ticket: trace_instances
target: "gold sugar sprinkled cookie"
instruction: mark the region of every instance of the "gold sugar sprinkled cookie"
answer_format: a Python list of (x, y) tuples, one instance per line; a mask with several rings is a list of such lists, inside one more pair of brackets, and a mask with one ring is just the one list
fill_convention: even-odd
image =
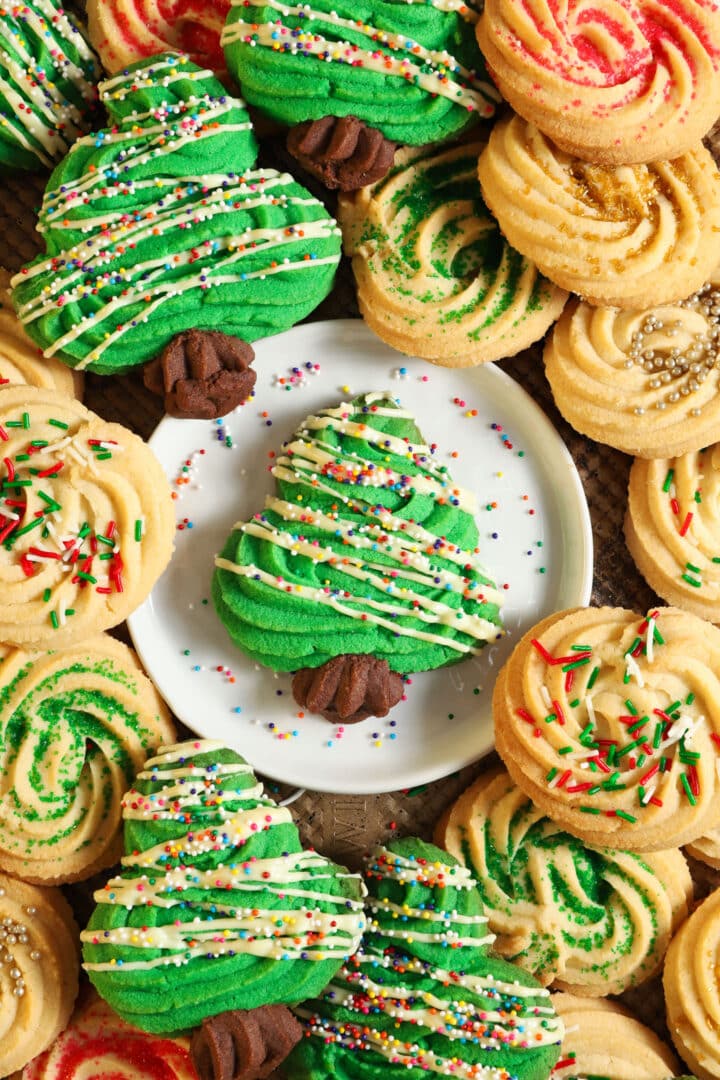
[(51, 388), (66, 396), (80, 395), (82, 387), (82, 375), (74, 373), (64, 364), (52, 357), (43, 357), (42, 352), (27, 336), (14, 310), (10, 296), (10, 273), (0, 267), (0, 386), (10, 384), (25, 384), (45, 388)]
[(638, 851), (659, 851), (693, 841), (720, 823), (720, 630), (696, 616), (673, 608), (659, 608), (645, 617), (620, 608), (602, 607), (562, 611), (542, 620), (523, 637), (500, 672), (493, 695), (496, 746), (515, 782), (554, 820), (589, 844)]
[(599, 442), (642, 457), (656, 458), (696, 451), (716, 439), (720, 427), (720, 266), (699, 290), (680, 302), (634, 310), (592, 306), (583, 301), (571, 300), (549, 336), (544, 353), (546, 372), (558, 408), (575, 429)]
[(33, 886), (0, 873), (0, 1076), (6, 1076), (21, 1068), (45, 1049), (67, 1025), (78, 990), (79, 954), (78, 930), (69, 906), (59, 890)]
[(493, 947), (503, 956), (535, 974), (543, 983), (584, 995), (599, 996), (618, 993), (651, 977), (658, 969), (675, 928), (686, 918), (694, 891), (686, 861), (678, 849), (641, 855), (612, 849), (593, 849), (563, 830), (535, 806), (502, 768), (480, 776), (449, 809), (436, 830), (436, 841), (467, 866), (477, 880), (490, 930), (497, 936)]
[(717, 242), (720, 235), (720, 173), (710, 153), (701, 144), (675, 158), (650, 164), (614, 167), (588, 163), (559, 149), (534, 125), (513, 114), (495, 125), (479, 162), (479, 174), (484, 200), (494, 213), (507, 240), (559, 286), (574, 291), (592, 303), (632, 308), (681, 300), (703, 285), (717, 264)]
[(625, 520), (625, 536), (629, 550), (639, 570), (650, 586), (665, 600), (717, 624), (720, 620), (720, 443), (677, 457), (652, 460), (636, 459), (630, 471), (628, 508)]
[(674, 1043), (682, 1057), (700, 1080), (720, 1077), (720, 890), (716, 890), (702, 903), (685, 923), (673, 940), (667, 953), (663, 981), (666, 1005), (667, 1025)]
[(175, 527), (170, 486), (159, 463), (143, 440), (120, 425), (106, 422), (75, 401), (48, 390), (12, 386), (0, 388), (0, 596), (0, 643), (53, 647), (68, 644), (119, 623), (144, 600), (171, 557)]

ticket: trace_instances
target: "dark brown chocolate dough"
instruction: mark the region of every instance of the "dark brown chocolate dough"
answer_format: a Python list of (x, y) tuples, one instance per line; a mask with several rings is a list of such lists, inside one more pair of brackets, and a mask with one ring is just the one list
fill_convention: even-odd
[(254, 349), (242, 339), (219, 332), (191, 329), (175, 336), (157, 358), (147, 363), (144, 368), (144, 383), (152, 392), (164, 396), (165, 409), (168, 415), (181, 418), (216, 419), (229, 413), (249, 396), (256, 379), (256, 374), (249, 366), (254, 358)]
[(392, 166), (396, 145), (385, 138), (381, 132), (353, 116), (340, 117), (327, 116), (315, 121), (308, 121), (297, 125), (288, 133), (287, 144), (288, 150), (309, 173), (317, 178), (329, 189), (353, 191), (380, 180)]
[(403, 681), (400, 675), (390, 670), (386, 661), (365, 654), (346, 654), (334, 658), (317, 668), (303, 668), (295, 674), (292, 684), (293, 695), (299, 705), (322, 715), (331, 722), (353, 723), (361, 721), (371, 716), (384, 717), (403, 695)]
[(281, 1064), (302, 1036), (302, 1027), (289, 1009), (283, 1005), (271, 1005), (251, 1010), (233, 1010), (205, 1019), (201, 1027), (194, 1032), (190, 1048), (191, 1056), (200, 1080), (264, 1080)]

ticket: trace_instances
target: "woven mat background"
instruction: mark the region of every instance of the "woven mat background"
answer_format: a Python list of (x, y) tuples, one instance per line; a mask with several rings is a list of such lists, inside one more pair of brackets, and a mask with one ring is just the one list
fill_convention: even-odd
[[(592, 521), (595, 557), (593, 604), (621, 606), (642, 612), (659, 601), (637, 572), (625, 546), (622, 529), (631, 457), (580, 436), (566, 423), (555, 408), (544, 372), (539, 346), (499, 365), (529, 391), (561, 434), (577, 466), (586, 493)], [(306, 791), (292, 806), (304, 842), (356, 869), (367, 848), (394, 836), (414, 834), (430, 839), (436, 822), (444, 810), (478, 774), (497, 761), (495, 754), (413, 795), (403, 791), (374, 796), (331, 795)], [(44, 174), (0, 177), (0, 265), (14, 272), (43, 248), (34, 223), (48, 176)], [(144, 388), (140, 372), (112, 378), (86, 374), (84, 402), (104, 418), (122, 423), (147, 439), (162, 416), (161, 402)], [(659, 978), (623, 995), (622, 1000), (642, 1019), (666, 1039), (663, 996)], [(350, 265), (344, 260), (333, 293), (310, 318), (321, 319), (358, 316)], [(92, 889), (105, 881), (87, 882), (68, 890), (81, 926), (90, 914)], [(720, 884), (720, 875), (691, 859), (698, 900)], [(263, 146), (261, 164), (286, 166), (287, 158), (278, 140), (272, 139)], [(720, 126), (715, 129), (713, 144), (720, 149)], [(308, 182), (319, 198), (324, 194)]]

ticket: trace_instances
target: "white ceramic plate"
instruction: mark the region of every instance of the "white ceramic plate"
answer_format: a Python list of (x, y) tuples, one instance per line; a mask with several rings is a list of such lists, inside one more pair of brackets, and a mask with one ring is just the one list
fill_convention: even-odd
[[(405, 358), (382, 343), (358, 320), (311, 323), (256, 344), (256, 397), (220, 422), (163, 419), (149, 442), (177, 492), (178, 533), (172, 562), (144, 605), (129, 620), (131, 635), (145, 666), (172, 710), (197, 734), (229, 742), (261, 772), (280, 781), (321, 791), (367, 794), (411, 787), (441, 777), (475, 760), (493, 748), (491, 696), (497, 670), (525, 630), (552, 611), (589, 602), (592, 579), (592, 544), (589, 514), (579, 477), (563, 442), (540, 409), (519, 385), (493, 365), (456, 371)], [(340, 730), (318, 716), (300, 715), (290, 690), (291, 677), (258, 667), (235, 648), (209, 602), (213, 560), (234, 523), (258, 511), (275, 483), (269, 471), (273, 455), (307, 414), (361, 392), (390, 389), (414, 415), (428, 443), (438, 443), (437, 459), (446, 463), (456, 481), (478, 494), (481, 557), (498, 584), (508, 585), (503, 613), (508, 636), (482, 653), (445, 669), (413, 676), (405, 699), (384, 720), (372, 719)]]

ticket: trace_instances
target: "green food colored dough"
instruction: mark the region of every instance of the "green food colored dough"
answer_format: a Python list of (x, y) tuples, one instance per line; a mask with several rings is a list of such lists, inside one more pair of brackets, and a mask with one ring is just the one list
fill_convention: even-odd
[(234, 0), (222, 37), (229, 70), (241, 84), (247, 100), (278, 121), (290, 125), (331, 115), (354, 115), (379, 130), (390, 140), (416, 145), (448, 139), (479, 118), (492, 116), (499, 95), (488, 79), (474, 33), (479, 5), (473, 0), (462, 6), (441, 0), (316, 0), (305, 6), (273, 0), (247, 4), (242, 0)]
[(232, 531), (217, 560), (212, 589), (216, 609), (236, 645), (256, 661), (280, 671), (319, 666), (337, 655), (364, 653), (386, 660), (392, 670), (402, 673), (433, 669), (462, 659), (500, 636), (499, 594), (479, 562), (475, 498), (455, 485), (446, 467), (436, 462), (411, 416), (389, 395), (367, 394), (306, 419), (274, 461), (277, 495), (269, 497), (264, 511)]
[(101, 83), (100, 92), (112, 126), (78, 141), (50, 178), (38, 221), (48, 252), (32, 261), (14, 281), (13, 302), (31, 339), (72, 366), (105, 374), (123, 372), (156, 356), (175, 334), (191, 328), (225, 331), (249, 342), (286, 329), (308, 314), (330, 292), (340, 255), (339, 229), (324, 207), (287, 174), (253, 167), (258, 149), (243, 101), (230, 97), (216, 79), (181, 56), (170, 54), (143, 61)]
[(393, 842), (370, 856), (365, 873), (368, 886), (368, 927), (359, 950), (341, 969), (320, 998), (295, 1008), (308, 1036), (299, 1043), (286, 1063), (286, 1074), (293, 1080), (390, 1080), (423, 1080), (438, 1074), (462, 1080), (546, 1080), (559, 1056), (564, 1031), (547, 991), (540, 988), (531, 975), (492, 954), (480, 898), (470, 873), (440, 849), (412, 838)]
[(78, 26), (55, 0), (27, 0), (23, 3), (4, 6), (0, 18), (0, 165), (32, 170), (51, 166), (65, 154), (75, 139), (90, 129), (92, 111), (97, 100), (96, 84), (101, 72), (96, 58)]
[(220, 743), (195, 741), (164, 748), (145, 767), (124, 802), (126, 856), (121, 873), (94, 895), (98, 904), (82, 937), (85, 966), (97, 990), (121, 1017), (147, 1031), (166, 1033), (194, 1027), (205, 1017), (235, 1008), (252, 1009), (266, 1004), (293, 1003), (320, 992), (348, 955), (355, 951), (364, 927), (361, 879), (314, 852), (303, 851), (290, 811), (266, 797), (243, 758)]

